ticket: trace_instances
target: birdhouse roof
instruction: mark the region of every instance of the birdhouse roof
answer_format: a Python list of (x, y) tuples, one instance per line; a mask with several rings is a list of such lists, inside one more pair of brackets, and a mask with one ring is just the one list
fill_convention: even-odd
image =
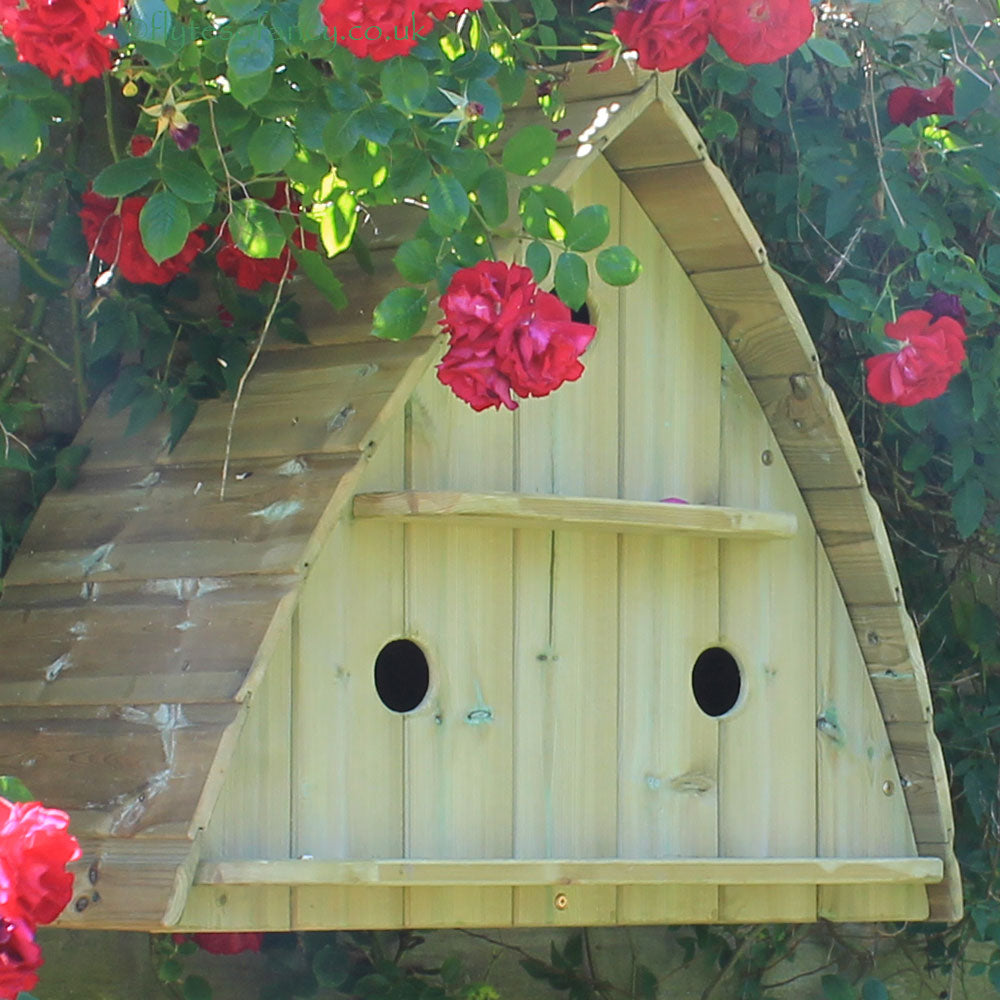
[[(61, 918), (64, 926), (154, 927), (177, 920), (196, 872), (199, 834), (209, 820), (255, 692), (293, 616), (304, 579), (335, 524), (348, 513), (365, 468), (439, 350), (433, 316), (418, 336), (400, 344), (369, 337), (371, 307), (398, 281), (390, 257), (412, 222), (391, 212), (371, 241), (376, 272), (369, 275), (349, 263), (341, 269), (351, 306), (335, 315), (305, 291), (302, 316), (311, 344), (268, 344), (246, 386), (227, 449), (231, 400), (206, 401), (177, 447), (168, 452), (163, 421), (126, 438), (124, 414), (110, 415), (105, 398), (86, 419), (77, 440), (91, 449), (76, 486), (47, 495), (6, 577), (0, 616), (5, 651), (0, 679), (0, 773), (15, 773), (46, 803), (67, 808), (84, 851), (77, 880), (77, 903)], [(692, 282), (753, 389), (808, 508), (848, 609), (891, 742), (919, 854), (944, 862), (944, 881), (928, 888), (933, 919), (955, 919), (961, 912), (960, 881), (951, 845), (953, 830), (945, 767), (933, 730), (930, 694), (917, 635), (907, 612), (882, 518), (865, 485), (863, 467), (840, 407), (821, 375), (813, 343), (786, 285), (770, 266), (760, 238), (722, 172), (708, 159), (704, 142), (671, 94), (671, 77), (634, 72), (624, 63), (611, 73), (576, 77), (567, 84), (567, 115), (558, 127), (573, 130), (539, 180), (566, 189), (602, 156), (631, 191)], [(509, 112), (514, 127), (542, 119), (536, 108)], [(225, 500), (219, 500), (220, 469), (229, 457)]]

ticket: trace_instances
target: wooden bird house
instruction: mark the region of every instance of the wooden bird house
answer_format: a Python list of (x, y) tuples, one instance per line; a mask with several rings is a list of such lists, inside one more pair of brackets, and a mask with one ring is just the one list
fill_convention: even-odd
[[(309, 346), (275, 342), (264, 352), (238, 411), (226, 500), (217, 495), (231, 402), (208, 401), (174, 451), (166, 452), (162, 423), (129, 438), (100, 403), (79, 434), (92, 449), (77, 487), (47, 496), (7, 578), (1, 610), (0, 773), (16, 774), (45, 802), (68, 809), (84, 851), (65, 927), (214, 930), (917, 919), (955, 920), (962, 910), (947, 783), (916, 633), (906, 613), (890, 547), (844, 418), (823, 378), (805, 325), (739, 202), (670, 92), (669, 79), (619, 70), (570, 83), (566, 139), (541, 179), (611, 211), (612, 241), (635, 249), (645, 272), (632, 287), (593, 286), (587, 309), (598, 328), (582, 379), (512, 412), (473, 413), (434, 378), (442, 347), (433, 316), (420, 336), (401, 344), (369, 337), (370, 307), (396, 283), (391, 226), (374, 241), (375, 275), (345, 271), (352, 306), (342, 315), (306, 303)], [(539, 119), (535, 110), (514, 111), (514, 127)]]

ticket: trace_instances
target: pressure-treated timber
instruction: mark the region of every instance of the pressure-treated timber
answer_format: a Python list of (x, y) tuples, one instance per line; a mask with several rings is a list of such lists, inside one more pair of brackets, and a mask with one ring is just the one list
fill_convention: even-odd
[(898, 858), (698, 858), (643, 860), (622, 859), (570, 860), (535, 860), (505, 859), (449, 861), (416, 859), (357, 861), (293, 860), (268, 860), (201, 863), (195, 880), (201, 884), (241, 884), (428, 886), (473, 885), (477, 886), (652, 885), (667, 883), (691, 885), (739, 884), (744, 885), (808, 885), (937, 883), (943, 878), (943, 861), (933, 857), (906, 857)]
[(482, 523), (494, 526), (575, 528), (616, 533), (651, 533), (670, 532), (748, 540), (786, 539), (795, 535), (797, 518), (790, 514), (703, 505), (594, 498), (575, 498), (526, 494), (402, 491), (376, 494), (358, 494), (354, 501), (354, 515), (356, 519), (378, 518), (395, 521), (448, 522), (466, 524)]

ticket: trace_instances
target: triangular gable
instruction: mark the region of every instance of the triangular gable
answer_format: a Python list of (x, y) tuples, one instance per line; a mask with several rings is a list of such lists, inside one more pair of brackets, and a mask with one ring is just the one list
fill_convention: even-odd
[[(198, 859), (197, 836), (212, 812), (252, 694), (287, 633), (303, 577), (361, 484), (366, 463), (434, 357), (426, 335), (401, 345), (367, 339), (369, 309), (396, 280), (386, 251), (380, 252), (376, 277), (348, 286), (359, 292), (345, 317), (325, 318), (305, 296), (312, 347), (280, 347), (265, 354), (248, 386), (232, 444), (233, 473), (224, 504), (216, 500), (230, 403), (207, 402), (174, 453), (162, 452), (163, 425), (123, 439), (123, 419), (109, 419), (100, 403), (77, 437), (93, 447), (76, 489), (47, 496), (8, 576), (1, 610), (7, 653), (0, 691), (6, 729), (19, 735), (0, 756), (0, 771), (17, 773), (44, 799), (69, 808), (87, 850), (80, 872), (100, 871), (101, 903), (62, 917), (67, 926), (146, 926), (177, 919)], [(914, 630), (906, 614), (881, 518), (864, 485), (860, 461), (836, 401), (820, 376), (812, 344), (785, 286), (768, 266), (761, 242), (724, 177), (705, 157), (704, 145), (669, 93), (669, 79), (622, 72), (580, 80), (562, 124), (575, 132), (540, 179), (567, 188), (602, 155), (626, 184), (693, 282), (747, 378), (805, 500), (847, 608), (885, 720), (920, 853), (945, 860), (945, 882), (930, 889), (933, 918), (954, 919), (960, 910), (960, 886), (951, 846), (951, 819), (942, 754), (933, 733), (926, 676)], [(516, 111), (513, 122), (533, 120), (536, 111)]]

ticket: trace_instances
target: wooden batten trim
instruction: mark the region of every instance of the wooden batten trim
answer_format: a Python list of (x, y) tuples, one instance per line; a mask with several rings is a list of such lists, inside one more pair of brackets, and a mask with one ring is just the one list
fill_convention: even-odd
[(196, 874), (196, 884), (253, 885), (451, 886), (467, 885), (486, 886), (638, 885), (816, 885), (933, 884), (942, 881), (945, 864), (937, 857), (901, 858), (777, 858), (756, 859), (704, 858), (647, 860), (614, 859), (573, 860), (373, 860), (369, 861), (269, 860), (201, 863)]
[(791, 538), (797, 530), (797, 518), (792, 514), (727, 507), (598, 498), (573, 498), (527, 494), (406, 491), (360, 494), (354, 498), (354, 516), (358, 519), (377, 518), (392, 521), (428, 521), (524, 528), (529, 527), (571, 528), (616, 533), (678, 533), (742, 540), (770, 540)]

